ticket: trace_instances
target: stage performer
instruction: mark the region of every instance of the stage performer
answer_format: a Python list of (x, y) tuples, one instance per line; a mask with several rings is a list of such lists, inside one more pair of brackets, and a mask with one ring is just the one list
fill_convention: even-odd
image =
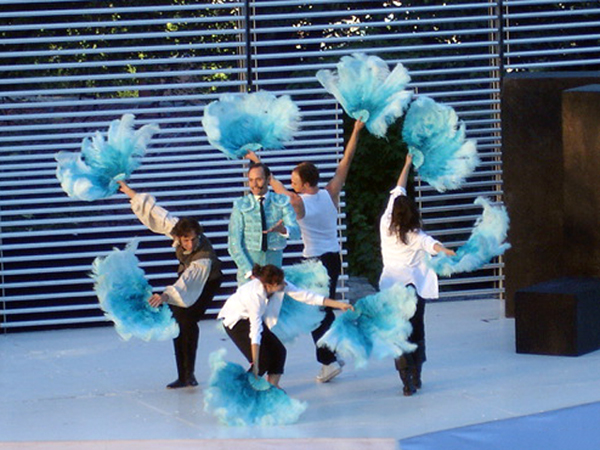
[(228, 250), (238, 269), (237, 276), (238, 285), (242, 285), (250, 279), (252, 268), (254, 264), (264, 265), (271, 264), (281, 267), (283, 256), (283, 250), (287, 244), (287, 239), (296, 239), (300, 238), (300, 232), (293, 209), (288, 198), (284, 195), (277, 194), (269, 191), (269, 184), (270, 170), (265, 164), (252, 164), (248, 171), (248, 181), (250, 193), (234, 202), (229, 224), (228, 245)]
[(340, 309), (344, 311), (353, 308), (350, 304), (337, 301), (299, 288), (284, 280), (284, 273), (282, 269), (272, 264), (263, 266), (255, 265), (252, 271), (252, 280), (240, 286), (237, 290), (225, 303), (218, 316), (222, 323), (228, 335), (250, 363), (252, 372), (258, 377), (266, 373), (268, 382), (277, 387), (284, 370), (286, 355), (286, 348), (270, 329), (277, 323), (281, 309), (284, 293), (293, 299), (304, 303)]
[(198, 386), (195, 376), (195, 364), (199, 335), (199, 323), (222, 281), (221, 264), (209, 240), (203, 233), (203, 229), (196, 219), (175, 217), (163, 208), (157, 205), (154, 197), (148, 194), (137, 193), (124, 182), (119, 181), (120, 190), (130, 198), (132, 210), (141, 222), (152, 231), (172, 238), (176, 256), (179, 262), (177, 273), (179, 277), (175, 283), (166, 287), (162, 294), (155, 293), (149, 300), (151, 306), (155, 307), (167, 302), (180, 329), (179, 336), (174, 339), (174, 348), (178, 378), (166, 387), (171, 389)]
[(419, 346), (414, 352), (405, 354), (395, 360), (395, 364), (403, 384), (403, 392), (406, 397), (414, 394), (421, 386), (421, 368), (426, 359), (425, 346), (424, 311), (426, 301), (439, 298), (438, 278), (434, 271), (425, 264), (428, 254), (433, 255), (442, 252), (448, 255), (455, 255), (454, 251), (446, 248), (438, 241), (422, 231), (420, 212), (414, 201), (406, 196), (406, 187), (412, 163), (412, 155), (408, 154), (396, 186), (391, 192), (387, 207), (380, 220), (381, 251), (383, 262), (383, 269), (379, 282), (379, 289), (383, 290), (397, 283), (414, 286), (417, 293), (417, 309), (410, 321), (413, 328), (409, 341)]
[[(363, 122), (355, 120), (353, 131), (333, 177), (322, 190), (318, 185), (320, 176), (318, 168), (312, 162), (303, 162), (294, 168), (291, 175), (291, 186), (293, 191), (288, 191), (281, 182), (272, 175), (270, 182), (275, 192), (289, 197), (300, 228), (303, 245), (303, 258), (308, 259), (320, 259), (327, 270), (329, 278), (329, 297), (336, 299), (336, 289), (342, 266), (337, 228), (338, 222), (338, 209), (340, 194), (345, 183), (358, 142), (360, 131), (365, 127)], [(317, 382), (328, 382), (341, 373), (342, 367), (335, 354), (328, 347), (316, 347), (316, 359), (322, 366), (316, 378)], [(325, 316), (319, 327), (312, 331), (312, 336), (315, 343), (328, 331), (335, 318), (332, 308), (325, 308)], [(250, 151), (246, 157), (255, 162), (260, 162), (259, 157)]]

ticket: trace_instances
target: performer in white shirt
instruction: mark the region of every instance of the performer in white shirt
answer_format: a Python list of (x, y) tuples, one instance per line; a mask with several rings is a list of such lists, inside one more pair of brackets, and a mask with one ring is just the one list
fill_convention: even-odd
[(208, 238), (204, 235), (202, 227), (196, 220), (188, 218), (177, 218), (156, 204), (155, 198), (151, 195), (137, 193), (124, 182), (120, 181), (120, 190), (130, 198), (132, 210), (141, 222), (153, 232), (166, 235), (172, 239), (179, 265), (177, 272), (179, 276), (178, 280), (172, 285), (167, 286), (162, 294), (155, 294), (148, 300), (151, 306), (155, 307), (167, 302), (180, 329), (180, 335), (173, 340), (178, 376), (177, 380), (167, 385), (168, 389), (197, 386), (198, 382), (194, 376), (196, 355), (199, 337), (199, 329), (198, 324), (222, 282), (221, 263), (217, 257)]
[[(342, 266), (338, 229), (338, 208), (340, 195), (346, 180), (358, 143), (360, 131), (365, 127), (363, 122), (356, 119), (352, 134), (346, 146), (343, 157), (340, 161), (333, 177), (322, 190), (318, 185), (320, 178), (319, 169), (312, 162), (303, 162), (295, 167), (291, 175), (291, 186), (293, 190), (287, 190), (283, 184), (273, 176), (270, 177), (270, 183), (276, 193), (287, 195), (295, 212), (304, 246), (302, 255), (306, 259), (319, 259), (325, 267), (330, 278), (329, 291), (330, 298), (336, 298), (336, 289)], [(342, 365), (334, 352), (325, 347), (318, 347), (315, 344), (317, 361), (323, 366), (315, 379), (319, 382), (328, 382), (342, 372)], [(335, 318), (332, 308), (325, 308), (325, 316), (319, 327), (312, 331), (312, 336), (315, 343), (328, 331)], [(256, 163), (261, 161), (253, 152), (249, 152), (245, 157)]]
[(251, 370), (258, 377), (266, 373), (268, 382), (279, 388), (279, 382), (284, 370), (286, 355), (286, 349), (279, 339), (270, 330), (277, 322), (281, 308), (284, 294), (295, 300), (314, 305), (325, 306), (343, 310), (354, 309), (351, 305), (303, 290), (284, 280), (283, 270), (276, 266), (271, 264), (263, 266), (255, 265), (252, 272), (252, 280), (241, 286), (236, 291), (225, 303), (218, 316), (222, 321), (227, 333), (246, 358), (252, 364)]
[(439, 298), (438, 279), (436, 273), (426, 265), (426, 258), (441, 251), (449, 255), (455, 255), (454, 251), (446, 248), (438, 241), (422, 231), (421, 216), (415, 202), (406, 195), (406, 187), (413, 157), (408, 154), (396, 186), (391, 192), (387, 207), (380, 220), (381, 251), (383, 262), (383, 269), (379, 282), (380, 291), (398, 283), (415, 286), (418, 300), (416, 313), (410, 321), (414, 330), (408, 339), (419, 347), (412, 353), (404, 355), (394, 361), (403, 384), (403, 394), (410, 397), (421, 385), (421, 372), (422, 364), (426, 360), (424, 320), (425, 299), (435, 299)]

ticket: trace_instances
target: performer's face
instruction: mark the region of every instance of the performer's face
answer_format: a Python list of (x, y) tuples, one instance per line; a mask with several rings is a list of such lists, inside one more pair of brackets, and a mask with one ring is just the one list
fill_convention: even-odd
[(197, 242), (197, 234), (195, 233), (192, 233), (181, 236), (178, 237), (180, 245), (181, 245), (184, 250), (189, 252), (194, 250), (195, 247)]
[(291, 175), (291, 186), (294, 191), (299, 194), (304, 193), (305, 193), (305, 189), (308, 184), (309, 183), (304, 183), (296, 171), (293, 171)]
[(280, 284), (265, 284), (264, 286), (266, 291), (269, 295), (283, 290), (285, 286), (285, 282)]
[(252, 194), (257, 195), (265, 195), (268, 190), (268, 181), (265, 176), (263, 169), (260, 167), (250, 169), (248, 175), (249, 187)]

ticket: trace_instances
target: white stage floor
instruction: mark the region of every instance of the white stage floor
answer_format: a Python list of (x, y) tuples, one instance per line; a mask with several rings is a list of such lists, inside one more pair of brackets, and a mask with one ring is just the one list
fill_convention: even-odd
[[(164, 386), (176, 377), (171, 342), (122, 341), (111, 327), (11, 334), (0, 337), (0, 448), (26, 448), (25, 442), (48, 441), (177, 440), (263, 439), (286, 440), (325, 439), (380, 439), (398, 442), (419, 435), (588, 404), (600, 401), (600, 351), (577, 357), (564, 357), (515, 354), (514, 320), (503, 318), (503, 303), (494, 299), (474, 301), (429, 303), (426, 310), (428, 362), (424, 366), (423, 389), (413, 397), (402, 397), (400, 381), (391, 360), (373, 362), (365, 369), (355, 370), (350, 363), (338, 378), (327, 384), (318, 384), (313, 380), (319, 368), (314, 358), (312, 341), (307, 337), (288, 347), (288, 361), (281, 385), (291, 396), (307, 402), (309, 406), (296, 425), (273, 427), (229, 427), (220, 425), (216, 418), (203, 410), (203, 390), (209, 375), (207, 361), (209, 352), (224, 347), (228, 349), (227, 359), (242, 364), (243, 358), (213, 321), (203, 321), (196, 375), (201, 384), (197, 389), (167, 390)], [(600, 427), (578, 432), (579, 437), (600, 447)]]

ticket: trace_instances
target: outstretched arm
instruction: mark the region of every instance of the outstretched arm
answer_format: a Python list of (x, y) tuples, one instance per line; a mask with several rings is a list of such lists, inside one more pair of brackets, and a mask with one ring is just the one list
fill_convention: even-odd
[(347, 144), (342, 158), (337, 168), (333, 178), (330, 181), (325, 188), (329, 193), (335, 205), (338, 205), (340, 193), (345, 183), (358, 143), (360, 130), (364, 127), (364, 123), (359, 120), (356, 120), (354, 126), (351, 136)]
[(448, 256), (456, 256), (456, 252), (443, 246), (443, 245), (436, 243), (434, 246), (434, 250), (439, 253), (439, 252), (443, 252), (444, 253)]
[(119, 190), (125, 194), (131, 199), (136, 195), (136, 191), (129, 187), (125, 181), (117, 181), (120, 187)]
[(407, 184), (410, 171), (412, 164), (412, 156), (409, 152), (406, 157), (405, 163), (399, 177), (397, 182), (397, 186), (399, 186), (405, 189), (406, 189)]

